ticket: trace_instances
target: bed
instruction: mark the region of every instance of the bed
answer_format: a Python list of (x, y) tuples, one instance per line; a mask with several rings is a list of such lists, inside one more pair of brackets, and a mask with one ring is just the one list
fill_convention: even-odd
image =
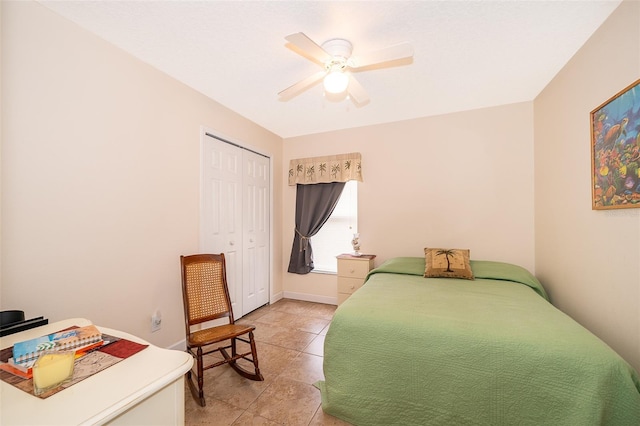
[(640, 426), (640, 381), (636, 371), (608, 346), (550, 303), (542, 286), (527, 270), (511, 264), (485, 261), (470, 261), (475, 280), (444, 278), (424, 278), (425, 258), (393, 258), (370, 272), (364, 285), (337, 309), (325, 339), (324, 356), (324, 380), (316, 383), (322, 394), (322, 407), (324, 412), (356, 425), (597, 425)]

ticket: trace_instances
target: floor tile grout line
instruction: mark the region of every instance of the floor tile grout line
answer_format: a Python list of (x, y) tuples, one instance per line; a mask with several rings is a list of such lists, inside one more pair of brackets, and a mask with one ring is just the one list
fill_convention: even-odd
[[(260, 328), (279, 327), (311, 335), (311, 339), (302, 347), (292, 347), (288, 344), (286, 339), (275, 342), (265, 335), (264, 340), (260, 339), (256, 335), (256, 343), (291, 352), (289, 362), (307, 356), (323, 359), (322, 348), (308, 349), (321, 336), (326, 337), (326, 332), (332, 320), (332, 316), (324, 313), (315, 314), (303, 308), (295, 310), (295, 306), (323, 306), (314, 302), (293, 301), (288, 299), (284, 302), (279, 307), (275, 304), (266, 305), (240, 319), (240, 321), (256, 325), (256, 329)], [(212, 394), (211, 398), (232, 408), (240, 411), (240, 414), (231, 421), (230, 425), (237, 425), (245, 421), (244, 416), (261, 417), (271, 423), (284, 424), (281, 418), (272, 418), (264, 417), (265, 411), (251, 411), (251, 407), (259, 409), (253, 405), (280, 379), (289, 380), (307, 386), (314, 386), (315, 381), (312, 376), (306, 380), (299, 380), (302, 376), (286, 374), (291, 370), (286, 366), (270, 379), (271, 383), (267, 384), (257, 395), (252, 396), (251, 402), (244, 404), (246, 408), (238, 407), (231, 403), (217, 398)], [(284, 326), (276, 321), (271, 322), (263, 322), (259, 320), (273, 312), (299, 318), (305, 321), (319, 321), (326, 323), (318, 331), (310, 331), (288, 326), (297, 321), (292, 321)], [(321, 413), (322, 404), (320, 400), (317, 406), (308, 406), (312, 413), (308, 421), (298, 424), (309, 426), (320, 416), (325, 419), (328, 415)], [(185, 424), (196, 424), (197, 418), (192, 418), (190, 423), (188, 420)], [(288, 310), (288, 305), (294, 306), (293, 312)], [(264, 313), (259, 313), (258, 310), (265, 308)], [(314, 380), (314, 383), (308, 383), (309, 379)], [(302, 366), (302, 372), (308, 367)], [(331, 307), (324, 310), (328, 313)], [(186, 396), (190, 396), (189, 391)], [(305, 363), (302, 359), (300, 362)]]

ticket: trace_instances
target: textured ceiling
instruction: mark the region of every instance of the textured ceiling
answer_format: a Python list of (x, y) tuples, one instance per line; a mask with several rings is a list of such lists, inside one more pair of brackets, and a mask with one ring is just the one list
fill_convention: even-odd
[[(533, 100), (618, 5), (620, 0), (484, 1), (203, 1), (44, 1), (40, 3), (283, 138), (511, 103)], [(359, 108), (348, 99), (337, 102), (325, 99), (321, 83), (286, 102), (280, 101), (276, 93), (321, 69), (318, 65), (289, 49), (284, 36), (301, 31), (319, 44), (331, 38), (346, 38), (353, 43), (355, 55), (407, 41), (414, 46), (414, 60), (392, 67), (354, 74), (370, 96), (371, 102)]]

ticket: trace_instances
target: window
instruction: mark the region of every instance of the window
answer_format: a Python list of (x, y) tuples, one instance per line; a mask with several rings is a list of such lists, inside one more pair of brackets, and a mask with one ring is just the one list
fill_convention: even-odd
[(350, 253), (354, 251), (351, 242), (354, 233), (358, 233), (357, 226), (357, 181), (348, 181), (345, 185), (337, 205), (331, 216), (316, 235), (311, 238), (313, 252), (314, 268), (313, 272), (337, 272), (337, 256), (343, 253)]

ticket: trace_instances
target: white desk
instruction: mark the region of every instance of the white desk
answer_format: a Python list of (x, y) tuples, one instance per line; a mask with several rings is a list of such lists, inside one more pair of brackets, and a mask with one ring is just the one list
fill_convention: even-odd
[[(186, 352), (164, 349), (154, 346), (143, 340), (126, 333), (98, 326), (103, 333), (150, 345), (140, 352), (68, 388), (45, 399), (40, 399), (0, 380), (0, 424), (4, 426), (17, 425), (91, 425), (95, 424), (174, 425), (184, 425), (184, 375), (191, 367), (194, 359)], [(16, 342), (55, 332), (73, 325), (82, 326), (92, 323), (85, 319), (77, 318), (58, 322), (0, 338), (0, 348), (10, 347)]]

